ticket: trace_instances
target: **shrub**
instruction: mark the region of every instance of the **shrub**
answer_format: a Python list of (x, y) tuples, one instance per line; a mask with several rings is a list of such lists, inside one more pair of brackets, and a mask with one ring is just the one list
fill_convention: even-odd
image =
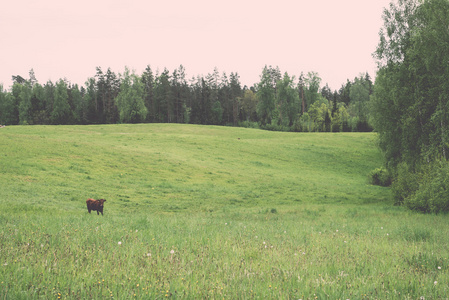
[(391, 185), (392, 181), (391, 177), (388, 171), (383, 168), (377, 168), (372, 171), (371, 170), (370, 176), (371, 184), (380, 186), (387, 187)]
[(437, 213), (442, 212), (449, 212), (449, 163), (446, 161), (438, 161), (427, 166), (425, 170), (421, 172), (417, 177), (415, 174), (415, 178), (418, 178), (416, 185), (416, 192), (412, 193), (407, 197), (404, 198), (404, 203), (408, 208), (425, 212)]
[(392, 189), (395, 201), (395, 205), (399, 205), (404, 204), (404, 200), (414, 194), (418, 188), (418, 176), (420, 175), (412, 171), (409, 166), (405, 163), (400, 163), (397, 168), (397, 173), (392, 184)]

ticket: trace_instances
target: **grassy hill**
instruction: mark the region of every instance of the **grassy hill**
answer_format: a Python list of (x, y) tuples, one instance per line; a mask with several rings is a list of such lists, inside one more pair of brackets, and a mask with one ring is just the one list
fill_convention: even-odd
[(13, 199), (17, 202), (48, 206), (53, 205), (57, 210), (63, 202), (65, 211), (78, 210), (84, 207), (83, 199), (89, 197), (107, 198), (110, 211), (119, 211), (124, 208), (145, 209), (153, 212), (217, 210), (226, 207), (287, 206), (293, 209), (301, 204), (338, 203), (353, 204), (386, 202), (389, 193), (384, 189), (367, 184), (367, 173), (381, 164), (381, 159), (372, 134), (304, 134), (271, 132), (249, 129), (221, 127), (170, 125), (109, 125), (105, 126), (66, 126), (13, 127), (2, 130), (0, 144), (2, 148), (1, 180), (7, 184), (0, 196)]
[[(166, 124), (140, 125), (56, 126), (16, 126), (0, 129), (0, 298), (20, 299), (39, 298), (263, 298), (344, 299), (437, 298), (447, 295), (449, 230), (447, 217), (415, 214), (393, 206), (388, 189), (368, 184), (368, 173), (382, 164), (381, 156), (375, 144), (375, 134), (359, 133), (318, 134), (281, 133), (239, 128)], [(103, 217), (87, 213), (85, 201), (89, 197), (107, 199)]]

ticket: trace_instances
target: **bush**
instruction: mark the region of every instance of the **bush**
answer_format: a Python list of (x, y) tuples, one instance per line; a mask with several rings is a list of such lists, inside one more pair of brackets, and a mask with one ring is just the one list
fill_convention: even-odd
[(259, 124), (257, 122), (245, 121), (242, 121), (238, 122), (238, 127), (251, 128), (259, 129)]
[(418, 184), (419, 180), (418, 181), (419, 174), (412, 171), (406, 163), (402, 163), (398, 165), (397, 172), (396, 176), (392, 184), (392, 189), (395, 200), (395, 205), (399, 205), (403, 204), (406, 198), (408, 198), (415, 193), (418, 188)]
[(371, 171), (370, 176), (371, 184), (380, 186), (387, 187), (391, 185), (392, 181), (391, 177), (388, 171), (383, 168), (376, 168), (375, 170)]
[(437, 161), (426, 168), (418, 177), (420, 179), (417, 186), (416, 192), (405, 198), (403, 203), (410, 209), (433, 213), (449, 212), (449, 163), (446, 161)]

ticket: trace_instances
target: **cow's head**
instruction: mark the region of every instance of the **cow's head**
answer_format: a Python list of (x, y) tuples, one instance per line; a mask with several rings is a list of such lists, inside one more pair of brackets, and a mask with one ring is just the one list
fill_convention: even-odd
[(101, 199), (97, 200), (100, 205), (100, 207), (103, 207), (104, 206), (104, 202), (106, 202), (106, 200), (104, 199)]

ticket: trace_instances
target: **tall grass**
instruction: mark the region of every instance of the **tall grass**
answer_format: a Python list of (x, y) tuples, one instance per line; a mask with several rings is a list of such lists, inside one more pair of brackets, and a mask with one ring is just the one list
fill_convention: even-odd
[[(111, 125), (107, 126), (9, 127), (0, 132), (0, 183), (0, 299), (67, 298), (71, 299), (100, 298), (125, 299), (193, 298), (372, 299), (440, 299), (448, 296), (448, 221), (445, 215), (424, 215), (412, 213), (392, 205), (388, 189), (368, 184), (367, 174), (382, 163), (372, 134), (304, 134), (269, 132), (250, 129), (175, 125)], [(107, 198), (103, 217), (88, 213), (84, 203), (87, 197)]]

